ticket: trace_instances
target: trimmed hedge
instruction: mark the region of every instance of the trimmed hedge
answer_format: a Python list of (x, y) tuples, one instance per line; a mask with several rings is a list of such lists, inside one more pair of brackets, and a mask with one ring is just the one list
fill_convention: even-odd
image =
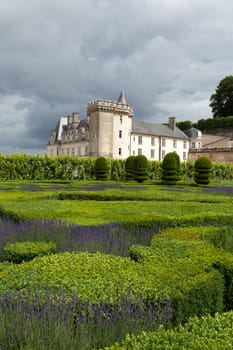
[(19, 264), (20, 263), (24, 261), (28, 261), (33, 259), (37, 256), (41, 256), (54, 253), (56, 252), (56, 244), (53, 242), (46, 242), (40, 241), (36, 242), (36, 241), (31, 242), (27, 241), (28, 242), (22, 242), (8, 243), (3, 249), (3, 254), (4, 260)]
[[(129, 258), (122, 258), (98, 253), (94, 254), (82, 253), (64, 253), (45, 256), (21, 264), (8, 269), (0, 274), (0, 290), (3, 292), (17, 289), (23, 293), (29, 289), (31, 294), (40, 292), (43, 296), (43, 290), (59, 290), (76, 292), (80, 299), (96, 303), (106, 302), (111, 303), (117, 302), (121, 297), (128, 296), (132, 301), (140, 296), (144, 302), (158, 307), (166, 301), (172, 300), (171, 308), (173, 315), (173, 323), (184, 322), (191, 316), (222, 311), (223, 307), (223, 280), (221, 274), (212, 268), (207, 262), (201, 266), (196, 261), (188, 260), (179, 261), (175, 264), (174, 259), (170, 259), (161, 253), (162, 249), (160, 248), (160, 255), (151, 250), (147, 258), (139, 263), (133, 261)], [(144, 247), (146, 251), (150, 247)]]
[[(80, 180), (88, 180), (95, 179), (95, 158), (66, 156), (50, 157), (37, 155), (35, 156), (23, 154), (9, 155), (0, 155), (0, 180), (71, 180), (75, 179)], [(218, 180), (233, 180), (233, 164), (218, 163), (214, 163), (211, 172), (211, 179)], [(108, 159), (108, 163), (110, 171), (110, 179), (115, 180), (124, 180), (125, 176), (125, 160), (118, 160)], [(148, 161), (148, 175), (150, 180), (158, 180), (161, 176), (161, 161)], [(191, 180), (193, 177), (194, 163), (190, 161), (181, 163), (181, 177), (185, 180)]]
[(134, 169), (133, 167), (135, 156), (130, 156), (126, 159), (125, 164), (125, 179), (128, 180), (133, 180), (134, 178), (134, 173), (133, 169)]
[(164, 183), (167, 184), (171, 185), (176, 184), (176, 183), (179, 179), (180, 169), (180, 160), (178, 155), (174, 152), (169, 152), (171, 153), (167, 153), (164, 158), (162, 164), (162, 175), (161, 177)]
[(107, 159), (104, 157), (100, 157), (96, 159), (95, 164), (95, 175), (97, 180), (106, 180), (108, 176), (108, 168)]
[(195, 170), (194, 179), (197, 184), (201, 184), (204, 185), (209, 184), (210, 180), (210, 173), (212, 165), (212, 164), (209, 158), (205, 157), (200, 157), (195, 161), (194, 166)]
[(147, 156), (141, 155), (137, 155), (139, 156), (135, 156), (133, 160), (133, 174), (134, 180), (140, 183), (141, 183), (148, 179), (148, 161), (146, 157)]
[(182, 349), (193, 350), (231, 350), (233, 342), (233, 334), (232, 330), (233, 318), (233, 312), (230, 312), (221, 314), (217, 313), (213, 318), (210, 315), (199, 318), (195, 317), (189, 320), (189, 322), (174, 329), (168, 330), (161, 326), (156, 332), (143, 332), (138, 335), (127, 335), (126, 339), (121, 344), (117, 343), (114, 345), (109, 347), (105, 347), (105, 350), (173, 350), (178, 350)]

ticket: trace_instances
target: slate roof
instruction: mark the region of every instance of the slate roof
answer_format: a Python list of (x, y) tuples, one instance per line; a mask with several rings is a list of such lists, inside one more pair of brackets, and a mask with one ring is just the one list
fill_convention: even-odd
[(177, 127), (173, 130), (167, 125), (158, 124), (145, 122), (143, 121), (133, 120), (132, 131), (132, 133), (140, 134), (145, 135), (165, 136), (168, 137), (177, 138), (188, 139), (188, 136), (182, 131)]
[(121, 92), (117, 102), (125, 105), (128, 105), (128, 103), (125, 96), (124, 91), (125, 90), (121, 90)]

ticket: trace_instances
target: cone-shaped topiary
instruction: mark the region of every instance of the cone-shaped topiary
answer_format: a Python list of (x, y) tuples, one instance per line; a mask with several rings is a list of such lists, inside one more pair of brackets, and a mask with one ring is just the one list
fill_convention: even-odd
[(194, 167), (195, 170), (194, 179), (197, 184), (207, 185), (210, 181), (210, 173), (212, 165), (212, 164), (209, 158), (202, 156), (203, 157), (199, 157), (195, 162)]
[(135, 156), (130, 156), (126, 159), (125, 166), (125, 178), (128, 180), (133, 180), (134, 178), (133, 165)]
[(174, 184), (179, 180), (180, 168), (180, 160), (178, 154), (174, 152), (169, 152), (171, 153), (167, 153), (164, 158), (162, 164), (162, 179), (164, 183), (169, 184)]
[(134, 180), (140, 183), (148, 179), (148, 161), (145, 155), (139, 155), (134, 157), (133, 166), (133, 168)]
[(96, 159), (95, 166), (95, 175), (97, 180), (103, 180), (107, 179), (108, 175), (108, 168), (107, 159), (104, 157), (100, 157)]

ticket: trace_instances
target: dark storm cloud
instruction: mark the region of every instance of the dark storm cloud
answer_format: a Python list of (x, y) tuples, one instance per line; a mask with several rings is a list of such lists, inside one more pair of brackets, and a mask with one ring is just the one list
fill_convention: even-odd
[(44, 152), (49, 136), (50, 129), (55, 127), (59, 117), (77, 111), (85, 118), (87, 104), (90, 100), (99, 98), (116, 100), (123, 87), (128, 100), (135, 112), (135, 118), (158, 122), (166, 122), (168, 116), (175, 115), (178, 120), (196, 120), (210, 117), (209, 97), (215, 89), (220, 79), (232, 74), (233, 48), (231, 44), (233, 31), (233, 23), (231, 17), (233, 6), (231, 0), (143, 0), (120, 0), (116, 1), (104, 0), (13, 0), (0, 3), (0, 120), (3, 132), (0, 142), (0, 152), (5, 153), (26, 151), (33, 153)]

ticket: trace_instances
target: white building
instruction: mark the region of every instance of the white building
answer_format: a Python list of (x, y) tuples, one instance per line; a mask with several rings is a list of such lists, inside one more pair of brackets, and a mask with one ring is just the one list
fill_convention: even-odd
[(162, 160), (167, 153), (172, 152), (176, 152), (182, 161), (188, 160), (189, 145), (190, 141), (189, 137), (176, 126), (176, 121), (175, 117), (170, 117), (167, 125), (158, 124), (135, 120), (133, 116), (133, 110), (128, 104), (123, 91), (117, 101), (95, 100), (89, 103), (87, 107), (87, 118), (80, 121), (78, 113), (74, 113), (70, 116), (60, 118), (55, 129), (50, 131), (50, 138), (47, 147), (47, 155), (52, 156), (64, 155), (83, 156), (91, 156), (96, 157), (103, 156), (118, 159), (126, 159), (128, 156), (142, 154), (151, 160)]

